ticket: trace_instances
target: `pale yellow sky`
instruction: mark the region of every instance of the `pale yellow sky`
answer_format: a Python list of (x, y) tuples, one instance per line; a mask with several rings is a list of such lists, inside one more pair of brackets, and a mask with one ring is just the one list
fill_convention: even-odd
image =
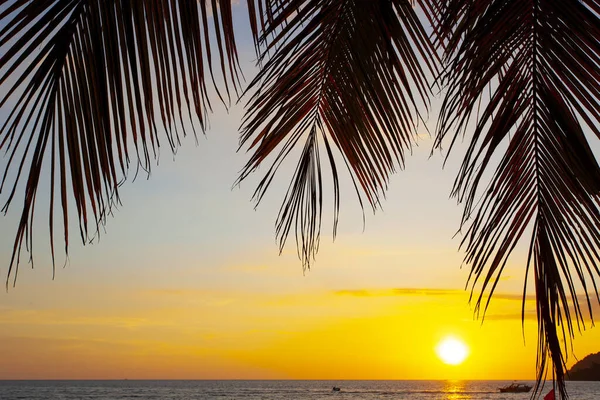
[[(429, 159), (431, 141), (424, 133), (405, 170), (393, 176), (383, 209), (373, 216), (367, 209), (365, 230), (350, 181), (343, 181), (341, 219), (336, 243), (331, 240), (331, 203), (326, 203), (320, 253), (311, 271), (304, 274), (292, 243), (279, 257), (274, 236), (274, 223), (295, 159), (283, 170), (279, 179), (257, 211), (249, 201), (260, 173), (239, 188), (231, 188), (247, 157), (243, 152), (236, 154), (241, 108), (234, 108), (228, 112), (218, 108), (211, 118), (211, 128), (197, 148), (189, 137), (175, 159), (165, 150), (149, 181), (143, 177), (122, 187), (122, 206), (109, 221), (99, 243), (83, 248), (74, 235), (66, 268), (59, 264), (54, 281), (48, 254), (47, 222), (42, 213), (35, 230), (36, 269), (22, 263), (16, 287), (0, 295), (0, 379), (167, 378), (354, 379), (534, 379), (536, 342), (535, 306), (529, 300), (524, 335), (519, 314), (526, 245), (517, 248), (505, 271), (485, 323), (473, 318), (473, 306), (468, 304), (468, 292), (463, 291), (469, 269), (461, 268), (460, 235), (454, 238), (462, 210), (448, 197), (461, 155), (459, 148), (443, 171), (440, 153)], [(434, 350), (439, 341), (450, 335), (462, 339), (471, 348), (464, 364), (450, 367), (439, 360)], [(0, 225), (0, 273), (5, 276), (18, 216), (12, 209)], [(580, 358), (599, 350), (600, 330), (590, 328), (574, 341), (575, 354)]]

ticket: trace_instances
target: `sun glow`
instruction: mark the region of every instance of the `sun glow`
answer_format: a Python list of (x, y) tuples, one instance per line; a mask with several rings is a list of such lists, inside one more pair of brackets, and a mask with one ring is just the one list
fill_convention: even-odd
[(455, 365), (461, 364), (466, 358), (468, 354), (468, 348), (463, 341), (460, 340), (453, 337), (447, 337), (438, 344), (436, 348), (436, 352), (441, 360), (446, 364)]

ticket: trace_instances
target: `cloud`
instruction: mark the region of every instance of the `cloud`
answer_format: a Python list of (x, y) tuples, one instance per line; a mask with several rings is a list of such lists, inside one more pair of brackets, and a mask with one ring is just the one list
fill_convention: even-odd
[(406, 296), (440, 296), (463, 295), (466, 291), (460, 290), (429, 288), (391, 288), (389, 289), (375, 289), (371, 290), (367, 289), (349, 289), (339, 290), (332, 292), (336, 295), (341, 296), (368, 297), (383, 297)]
[(49, 309), (51, 310), (24, 310), (15, 309), (1, 312), (0, 313), (0, 324), (5, 327), (19, 325), (48, 326), (108, 326), (122, 328), (133, 328), (145, 326), (164, 326), (164, 321), (156, 321), (149, 317), (135, 316), (122, 316), (105, 313), (98, 315), (91, 315), (83, 310)]
[(275, 269), (271, 266), (264, 264), (255, 264), (257, 265), (249, 264), (248, 265), (242, 264), (234, 264), (226, 267), (226, 271), (241, 272), (247, 273), (266, 272), (271, 272), (271, 270)]
[[(436, 288), (386, 288), (384, 289), (345, 289), (333, 291), (333, 295), (361, 298), (402, 297), (458, 296), (468, 297), (469, 290), (446, 289)], [(520, 302), (524, 299), (521, 293), (494, 293), (491, 302), (492, 306), (485, 315), (485, 320), (493, 320), (497, 321), (506, 320), (520, 320), (522, 319)], [(525, 314), (524, 316), (526, 320), (536, 320), (535, 301), (535, 294), (529, 294), (525, 297), (526, 305)], [(581, 294), (577, 296), (582, 314), (586, 324), (591, 321), (590, 312), (585, 295)], [(594, 317), (594, 321), (600, 321), (600, 305), (594, 296), (590, 296), (591, 309), (591, 313)], [(480, 317), (483, 317), (483, 309), (487, 300), (487, 293), (485, 293), (482, 300)], [(499, 301), (507, 301), (506, 306), (501, 306), (500, 313), (494, 305)], [(569, 307), (573, 318), (575, 318), (573, 301), (569, 298)], [(470, 305), (475, 306), (479, 293), (474, 293)], [(509, 311), (514, 309), (514, 312)]]
[(231, 291), (208, 290), (202, 289), (168, 289), (154, 289), (144, 290), (140, 292), (142, 296), (151, 298), (155, 300), (159, 298), (161, 302), (171, 299), (174, 305), (175, 303), (179, 309), (185, 303), (188, 307), (192, 304), (199, 306), (207, 306), (211, 307), (218, 306), (227, 306), (240, 300), (240, 296), (244, 294)]
[[(521, 320), (522, 316), (521, 313), (489, 313), (485, 315), (484, 320), (489, 321), (496, 321), (517, 320)], [(524, 314), (524, 320), (536, 320), (536, 312), (533, 310), (526, 310)]]
[[(594, 316), (594, 321), (600, 320), (600, 304), (595, 297), (590, 296), (590, 304), (589, 307), (585, 295), (579, 294), (577, 298), (585, 326), (588, 327), (592, 320), (591, 316)], [(521, 311), (513, 313), (498, 313), (488, 312), (485, 317), (486, 320), (521, 320), (522, 318)], [(537, 316), (535, 308), (535, 295), (527, 295), (526, 300), (526, 309), (524, 313), (525, 320), (536, 320)], [(498, 294), (493, 297), (492, 301), (499, 299), (522, 302), (522, 295), (504, 294)], [(576, 324), (575, 319), (576, 317), (574, 304), (572, 299), (568, 297), (568, 305), (573, 323), (575, 326)]]
[[(467, 290), (432, 288), (388, 288), (386, 289), (345, 289), (339, 290), (332, 292), (336, 295), (341, 296), (368, 297), (380, 297), (403, 296), (460, 296), (471, 293)], [(494, 293), (493, 298), (495, 300), (522, 301), (522, 294), (502, 293)], [(535, 296), (530, 294), (526, 296), (526, 301), (535, 301)], [(472, 299), (476, 299), (479, 293), (475, 292)], [(484, 298), (488, 297), (485, 294)]]
[(147, 295), (154, 296), (207, 296), (212, 295), (216, 292), (210, 290), (190, 289), (151, 289), (147, 290), (143, 290), (142, 293)]
[[(522, 302), (523, 298), (522, 294), (497, 293), (493, 294), (493, 299), (510, 300)], [(534, 301), (535, 299), (535, 295), (529, 294), (525, 297), (526, 302), (527, 301)]]

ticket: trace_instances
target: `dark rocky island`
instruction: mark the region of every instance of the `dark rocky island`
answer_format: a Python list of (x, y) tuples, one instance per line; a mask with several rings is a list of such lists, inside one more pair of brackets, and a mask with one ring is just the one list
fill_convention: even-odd
[(572, 368), (568, 372), (568, 379), (574, 381), (600, 381), (600, 352), (595, 354), (591, 354), (574, 364)]

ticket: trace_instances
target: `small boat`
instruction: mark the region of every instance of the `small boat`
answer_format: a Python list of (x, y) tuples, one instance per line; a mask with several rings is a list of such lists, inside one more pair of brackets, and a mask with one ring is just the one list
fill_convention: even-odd
[(529, 392), (532, 388), (533, 387), (525, 384), (521, 384), (513, 383), (509, 385), (504, 387), (499, 388), (500, 392), (505, 393), (525, 393)]
[(341, 391), (340, 387), (338, 387), (334, 386), (332, 389), (332, 391), (337, 392)]

